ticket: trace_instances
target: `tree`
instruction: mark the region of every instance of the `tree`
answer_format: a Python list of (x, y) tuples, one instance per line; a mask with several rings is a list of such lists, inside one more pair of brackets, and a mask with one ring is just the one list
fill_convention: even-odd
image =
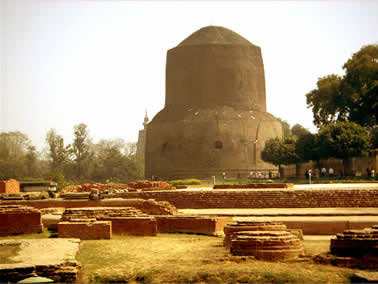
[(83, 177), (84, 167), (86, 164), (88, 165), (89, 158), (91, 157), (90, 148), (90, 143), (89, 134), (87, 129), (87, 125), (83, 124), (85, 123), (81, 123), (79, 124), (74, 126), (74, 140), (72, 144), (72, 153), (74, 156), (74, 160), (76, 164), (77, 174), (77, 178), (81, 179)]
[(291, 129), (291, 131), (292, 135), (298, 137), (298, 138), (308, 134), (310, 133), (310, 131), (302, 126), (303, 125), (297, 124), (295, 124)]
[(307, 107), (312, 108), (314, 120), (314, 124), (319, 127), (323, 125), (327, 125), (333, 122), (346, 120), (347, 111), (345, 99), (340, 91), (340, 87), (342, 80), (340, 76), (332, 74), (318, 79), (317, 88), (306, 94), (307, 102)]
[(350, 121), (355, 122), (363, 126), (372, 126), (377, 125), (378, 105), (377, 95), (378, 93), (378, 45), (369, 45), (363, 47), (350, 58), (343, 66), (346, 74), (342, 77), (335, 75), (329, 75), (318, 79), (317, 88), (306, 94), (307, 100), (307, 107), (312, 108), (314, 119), (314, 124), (319, 127), (340, 121)]
[(318, 134), (319, 152), (322, 158), (334, 157), (343, 160), (343, 164), (346, 174), (350, 174), (349, 170), (348, 159), (353, 157), (357, 157), (362, 155), (369, 149), (370, 143), (369, 131), (365, 128), (353, 122), (339, 122), (323, 127)]
[(28, 145), (28, 150), (25, 156), (25, 161), (27, 169), (27, 174), (29, 177), (33, 177), (35, 176), (37, 172), (37, 168), (38, 154), (36, 151), (36, 147), (35, 147), (31, 145), (29, 147)]
[(284, 140), (277, 138), (272, 138), (266, 141), (263, 151), (261, 153), (261, 158), (265, 161), (273, 164), (279, 167), (279, 171), (281, 172), (281, 165), (286, 165), (293, 164), (297, 162), (298, 158), (295, 152), (295, 146), (296, 138), (292, 136), (288, 136)]
[(0, 179), (19, 178), (24, 177), (27, 170), (25, 164), (25, 156), (27, 149), (30, 144), (30, 141), (26, 135), (18, 131), (14, 132), (6, 132), (0, 133)]
[(343, 82), (343, 90), (347, 96), (347, 104), (349, 108), (349, 120), (364, 126), (372, 126), (377, 125), (378, 107), (378, 44), (374, 45), (363, 46), (357, 53), (353, 54), (352, 58), (345, 63), (343, 67), (346, 73)]
[(283, 138), (287, 137), (292, 135), (291, 132), (290, 126), (288, 122), (279, 118), (277, 119), (281, 122), (283, 133)]
[(62, 136), (58, 135), (55, 129), (51, 129), (47, 132), (46, 137), (46, 141), (48, 145), (49, 149), (49, 151), (48, 155), (50, 159), (50, 167), (52, 172), (58, 172), (63, 173), (65, 164), (68, 162), (69, 158), (70, 149), (70, 145), (69, 145), (65, 147), (64, 144), (64, 140)]

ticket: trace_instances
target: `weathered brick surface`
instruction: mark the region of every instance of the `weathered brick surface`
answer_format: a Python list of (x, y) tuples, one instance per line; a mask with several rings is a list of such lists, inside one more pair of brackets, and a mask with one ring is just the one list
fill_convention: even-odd
[(14, 235), (18, 234), (35, 233), (42, 232), (43, 228), (41, 214), (40, 210), (31, 207), (15, 205), (10, 205), (6, 206), (0, 206), (0, 236)]
[(108, 221), (90, 221), (85, 220), (77, 222), (58, 222), (58, 238), (79, 238), (82, 240), (105, 239), (111, 239), (112, 235), (112, 222)]
[(42, 208), (58, 207), (69, 208), (99, 207), (133, 207), (140, 210), (144, 213), (150, 215), (173, 215), (178, 213), (177, 208), (171, 204), (165, 201), (156, 201), (152, 199), (144, 200), (146, 199), (136, 198), (135, 197), (131, 199), (116, 198), (112, 199), (96, 200), (63, 200), (59, 199), (37, 200), (6, 201), (0, 201), (0, 204), (9, 205), (19, 205), (30, 206), (41, 209)]
[(113, 217), (115, 218), (100, 219), (103, 220), (108, 220), (112, 222), (113, 233), (118, 234), (142, 235), (156, 236), (157, 232), (157, 220), (153, 217)]
[(19, 182), (13, 179), (9, 179), (11, 180), (1, 181), (0, 182), (0, 193), (19, 193), (20, 191), (20, 186)]
[(378, 225), (376, 225), (371, 228), (366, 228), (362, 230), (346, 230), (341, 234), (337, 234), (335, 238), (331, 239), (331, 244), (330, 248), (332, 254), (339, 256), (355, 256), (360, 257), (366, 255), (370, 255), (378, 257)]
[(269, 221), (237, 221), (229, 224), (224, 227), (224, 236), (225, 234), (224, 243), (225, 247), (229, 248), (231, 245), (231, 241), (235, 233), (239, 232), (248, 231), (286, 231), (287, 229), (285, 225), (281, 222)]
[(241, 232), (236, 232), (233, 236), (230, 250), (233, 255), (254, 256), (258, 259), (273, 261), (280, 261), (292, 259), (304, 254), (304, 249), (300, 240), (294, 235), (286, 231), (243, 231)]
[(253, 190), (207, 191), (193, 191), (171, 192), (167, 191), (155, 192), (131, 192), (121, 194), (125, 198), (131, 198), (154, 199), (158, 201), (167, 201), (178, 208), (191, 208), (195, 209), (216, 208), (315, 208), (338, 207), (378, 207), (378, 189), (337, 189), (317, 190), (313, 189), (309, 190), (292, 190), (288, 189), (286, 190), (275, 189), (271, 190), (265, 190), (251, 189)]
[(219, 235), (223, 235), (223, 229), (225, 225), (232, 222), (232, 218), (222, 217), (206, 217), (184, 216), (155, 216), (157, 223), (159, 233), (192, 233), (210, 235), (218, 236)]
[(147, 235), (156, 235), (157, 231), (157, 223), (155, 218), (151, 217), (144, 213), (142, 211), (132, 207), (93, 207), (91, 208), (71, 208), (65, 210), (62, 217), (62, 221), (70, 221), (79, 219), (83, 221), (93, 219), (100, 221), (110, 221), (112, 224), (112, 232), (118, 234)]

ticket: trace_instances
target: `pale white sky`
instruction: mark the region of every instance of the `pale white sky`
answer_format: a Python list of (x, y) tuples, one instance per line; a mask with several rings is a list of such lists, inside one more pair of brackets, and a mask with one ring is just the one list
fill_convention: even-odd
[(145, 108), (151, 118), (164, 107), (165, 95), (165, 66), (167, 50), (174, 47), (193, 32), (207, 25), (218, 25), (231, 29), (261, 48), (265, 67), (268, 112), (287, 121), (292, 125), (299, 123), (313, 131), (312, 112), (306, 108), (305, 94), (315, 88), (317, 79), (330, 73), (343, 74), (342, 66), (350, 56), (364, 45), (378, 42), (378, 1), (271, 1), (258, 2), (212, 1), (208, 2), (196, 1), (137, 1), (11, 0), (0, 0), (0, 63), (2, 67), (0, 75), (0, 131), (20, 131), (26, 133), (35, 145), (40, 149), (45, 146), (45, 134), (51, 127), (64, 137), (66, 143), (72, 142), (73, 125), (83, 122), (88, 125), (91, 136), (95, 142), (102, 138), (122, 138), (128, 141), (137, 141), (138, 130), (142, 127)]

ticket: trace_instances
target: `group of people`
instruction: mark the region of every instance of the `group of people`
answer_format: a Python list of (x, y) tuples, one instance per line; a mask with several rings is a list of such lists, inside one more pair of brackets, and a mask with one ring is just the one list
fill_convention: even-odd
[(371, 167), (369, 167), (365, 170), (367, 171), (367, 176), (370, 177), (375, 177), (375, 169)]
[[(323, 167), (320, 171), (320, 176), (319, 174), (319, 170), (317, 169), (314, 171), (311, 170), (313, 169), (306, 169), (305, 174), (305, 178), (308, 179), (311, 177), (313, 178), (318, 177), (322, 176), (320, 177), (327, 177), (327, 176), (331, 177), (335, 176), (335, 172), (333, 168), (332, 167), (328, 169), (328, 173), (327, 170), (327, 169)], [(344, 173), (343, 168), (340, 173), (340, 175), (344, 176)]]

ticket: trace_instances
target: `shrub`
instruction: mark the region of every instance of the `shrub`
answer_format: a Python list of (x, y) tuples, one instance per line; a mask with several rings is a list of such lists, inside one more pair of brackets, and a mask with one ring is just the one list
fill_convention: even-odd
[(187, 179), (183, 180), (173, 180), (168, 182), (174, 186), (179, 185), (198, 185), (200, 184), (200, 180), (196, 179)]

